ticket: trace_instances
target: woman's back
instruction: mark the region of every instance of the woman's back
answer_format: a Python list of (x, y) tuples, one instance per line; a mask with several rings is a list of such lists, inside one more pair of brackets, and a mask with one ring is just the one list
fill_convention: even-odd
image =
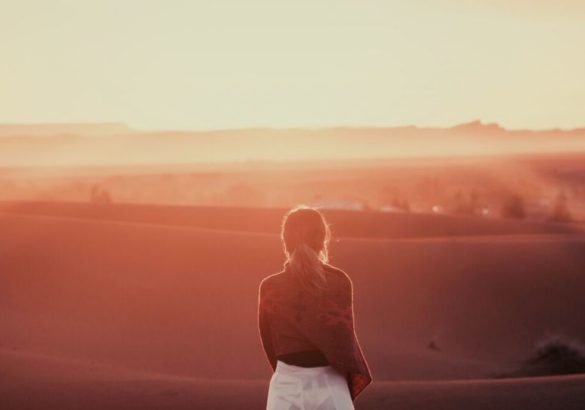
[(353, 310), (353, 288), (351, 280), (345, 272), (328, 264), (323, 264), (326, 281), (326, 288), (318, 293), (310, 293), (298, 282), (288, 265), (282, 272), (268, 276), (261, 282), (259, 292), (259, 325), (262, 342), (271, 366), (275, 369), (278, 356), (296, 352), (317, 350), (323, 353), (329, 364), (346, 376), (353, 399), (371, 382), (371, 375), (355, 333)]

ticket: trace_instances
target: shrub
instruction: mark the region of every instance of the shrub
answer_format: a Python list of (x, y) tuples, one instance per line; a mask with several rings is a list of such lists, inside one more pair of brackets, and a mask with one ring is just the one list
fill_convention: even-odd
[(407, 200), (398, 198), (394, 198), (392, 201), (392, 206), (396, 208), (400, 209), (406, 212), (410, 212), (410, 204)]
[(571, 374), (585, 373), (585, 349), (580, 343), (562, 336), (554, 336), (545, 339), (537, 343), (531, 356), (523, 362), (517, 370), (504, 374), (499, 377), (524, 377)]
[(508, 218), (524, 219), (526, 215), (523, 197), (515, 193), (514, 195), (511, 195), (505, 199), (502, 205), (501, 212), (501, 216)]
[(94, 185), (91, 189), (90, 194), (90, 202), (96, 204), (108, 204), (112, 203), (112, 199), (110, 194), (108, 190), (103, 188), (98, 185)]
[(460, 190), (456, 192), (454, 199), (455, 203), (453, 211), (457, 214), (472, 215), (476, 214), (477, 212), (479, 196), (476, 190), (472, 189), (467, 198), (463, 194)]
[(566, 195), (562, 191), (557, 197), (550, 216), (548, 220), (555, 222), (570, 222), (572, 218), (570, 212), (568, 208), (568, 200)]

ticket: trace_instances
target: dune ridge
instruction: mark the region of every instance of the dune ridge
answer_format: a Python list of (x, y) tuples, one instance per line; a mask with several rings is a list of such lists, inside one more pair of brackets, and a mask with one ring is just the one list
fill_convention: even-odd
[[(89, 396), (97, 408), (124, 408), (126, 404), (180, 408), (203, 403), (204, 408), (235, 408), (245, 396), (253, 409), (262, 407), (270, 370), (259, 343), (256, 325), (257, 284), (265, 276), (280, 270), (283, 260), (278, 236), (273, 233), (236, 233), (219, 229), (181, 228), (152, 219), (153, 224), (54, 215), (49, 216), (0, 212), (0, 327), (2, 331), (0, 361), (4, 379), (14, 380), (0, 395), (12, 401), (14, 408), (39, 408), (25, 391), (37, 391), (52, 408), (73, 408)], [(331, 244), (332, 263), (346, 270), (354, 280), (356, 327), (376, 382), (356, 408), (409, 408), (435, 402), (438, 396), (448, 409), (468, 405), (481, 409), (509, 402), (509, 408), (555, 408), (556, 403), (571, 410), (584, 395), (581, 378), (557, 378), (509, 382), (505, 380), (479, 382), (524, 359), (537, 339), (551, 332), (585, 340), (585, 329), (580, 314), (585, 308), (582, 296), (585, 292), (585, 237), (573, 234), (524, 234), (519, 241), (515, 236), (390, 238), (340, 237)], [(234, 396), (222, 396), (220, 386), (229, 382)], [(360, 224), (361, 213), (347, 213), (348, 220)], [(75, 382), (56, 382), (60, 375)], [(427, 349), (431, 340), (438, 349)]]
[[(11, 352), (0, 349), (0, 360), (5, 368), (15, 367), (26, 370), (0, 384), (0, 395), (3, 405), (12, 409), (112, 409), (126, 409), (130, 407), (139, 407), (143, 409), (189, 409), (198, 408), (210, 410), (221, 409), (265, 409), (268, 380), (207, 380), (169, 375), (134, 372), (82, 362), (72, 362), (59, 358), (54, 358)], [(356, 401), (356, 409), (384, 409), (388, 408), (409, 410), (415, 408), (452, 409), (456, 408), (491, 409), (495, 408), (544, 410), (561, 408), (567, 410), (580, 409), (585, 392), (585, 375), (498, 380), (398, 381), (376, 381), (363, 396)]]
[[(119, 203), (102, 206), (90, 203), (61, 201), (57, 202), (29, 201), (0, 201), (0, 212), (17, 214), (38, 215), (111, 221), (143, 222), (153, 224), (197, 227), (232, 231), (278, 233), (282, 217), (287, 210), (276, 208), (226, 207)], [(335, 237), (371, 238), (442, 237), (535, 234), (564, 234), (585, 232), (581, 225), (523, 221), (451, 215), (396, 213), (384, 213), (373, 211), (360, 211), (323, 209)]]

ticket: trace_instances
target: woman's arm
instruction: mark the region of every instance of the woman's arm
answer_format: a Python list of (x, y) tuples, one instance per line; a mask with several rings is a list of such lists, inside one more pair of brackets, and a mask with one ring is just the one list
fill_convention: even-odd
[(331, 365), (345, 375), (349, 385), (352, 401), (356, 398), (366, 386), (370, 384), (372, 380), (371, 374), (355, 332), (353, 286), (351, 279), (344, 272), (335, 281), (330, 282), (330, 291), (328, 297), (308, 299), (309, 307), (307, 314), (304, 314), (299, 324), (306, 337), (325, 354)]
[(274, 371), (276, 368), (276, 357), (270, 331), (270, 318), (268, 309), (269, 301), (266, 296), (266, 286), (264, 280), (260, 284), (258, 298), (258, 324), (260, 335), (262, 345), (270, 365)]

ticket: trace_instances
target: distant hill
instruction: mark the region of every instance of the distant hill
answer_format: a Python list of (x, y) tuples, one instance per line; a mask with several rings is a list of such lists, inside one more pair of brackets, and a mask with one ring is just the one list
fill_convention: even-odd
[(109, 165), (128, 165), (193, 163), (218, 163), (252, 161), (294, 161), (439, 157), (569, 152), (585, 152), (585, 129), (561, 130), (508, 130), (497, 124), (484, 124), (480, 120), (448, 128), (392, 127), (346, 127), (315, 129), (290, 128), (286, 129), (259, 128), (201, 131), (136, 131), (121, 123), (79, 124), (0, 125), (0, 166)]
[(46, 124), (0, 124), (0, 137), (24, 135), (29, 136), (45, 136), (62, 135), (66, 134), (71, 135), (108, 135), (125, 134), (133, 131), (124, 123), (48, 123)]
[(496, 123), (484, 123), (479, 120), (475, 120), (470, 122), (457, 125), (451, 128), (451, 130), (459, 132), (463, 132), (486, 133), (500, 133), (508, 131)]

